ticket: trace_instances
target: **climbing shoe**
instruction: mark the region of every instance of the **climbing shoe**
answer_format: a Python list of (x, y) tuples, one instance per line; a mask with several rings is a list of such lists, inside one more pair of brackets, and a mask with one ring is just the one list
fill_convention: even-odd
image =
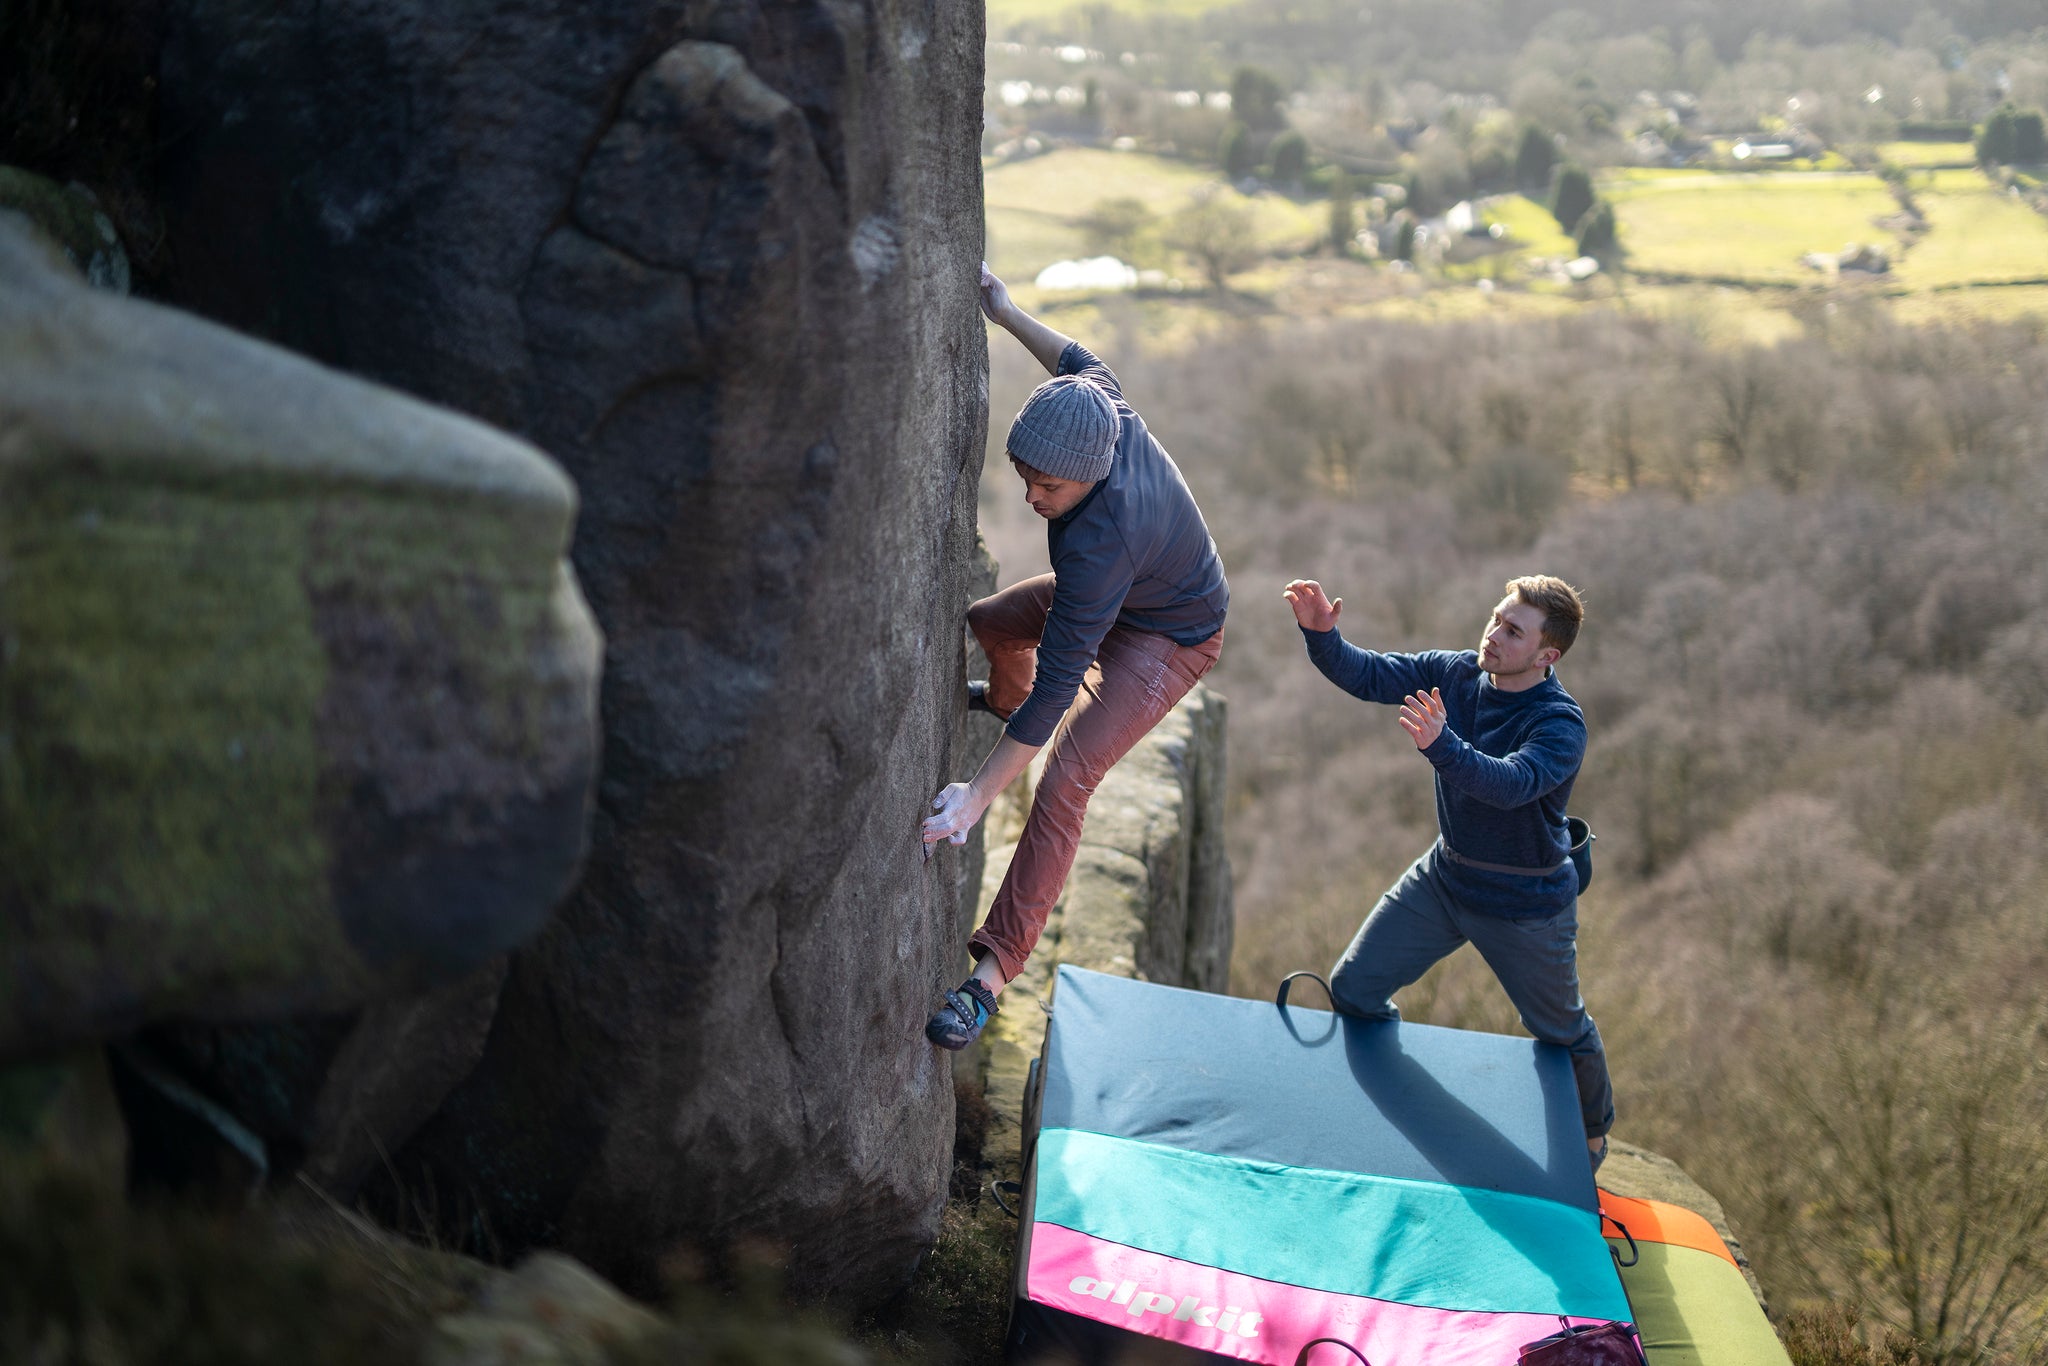
[(988, 682), (984, 680), (970, 680), (967, 684), (967, 711), (996, 715), (987, 698)]
[(941, 1005), (926, 1026), (925, 1034), (932, 1043), (950, 1050), (964, 1049), (976, 1041), (989, 1018), (998, 1013), (995, 995), (978, 979), (970, 977), (958, 989), (946, 991)]

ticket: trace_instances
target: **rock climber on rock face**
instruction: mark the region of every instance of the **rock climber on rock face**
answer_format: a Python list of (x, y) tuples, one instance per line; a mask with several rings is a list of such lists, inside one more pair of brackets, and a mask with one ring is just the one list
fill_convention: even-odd
[(979, 1036), (1005, 984), (1022, 969), (1068, 876), (1077, 850), (1088, 800), (1105, 773), (1207, 673), (1220, 655), (1229, 590), (1214, 543), (1178, 468), (1124, 400), (1115, 374), (1086, 348), (1028, 315), (984, 264), (980, 304), (990, 321), (1010, 332), (1053, 376), (1033, 390), (1011, 425), (1006, 449), (1033, 510), (1047, 520), (1052, 573), (1026, 580), (973, 604), (967, 622), (990, 660), (991, 678), (969, 684), (969, 705), (1007, 719), (1005, 733), (972, 780), (943, 788), (923, 829), (924, 841), (961, 843), (995, 798), (1049, 742), (1051, 747), (1019, 845), (985, 922), (969, 941), (975, 970), (957, 990), (948, 991), (925, 1033), (942, 1048), (963, 1049)]
[(1377, 903), (1330, 975), (1331, 995), (1339, 1011), (1364, 1018), (1398, 1019), (1391, 996), (1469, 939), (1492, 968), (1532, 1036), (1570, 1051), (1591, 1161), (1597, 1170), (1613, 1120), (1612, 1089), (1600, 1034), (1581, 1000), (1576, 963), (1578, 874), (1568, 854), (1566, 806), (1586, 748), (1583, 714), (1550, 667), (1571, 647), (1583, 620), (1583, 604), (1573, 587), (1552, 576), (1513, 579), (1488, 619), (1478, 651), (1402, 654), (1367, 651), (1345, 641), (1337, 628), (1343, 600), (1330, 601), (1319, 582), (1296, 579), (1283, 588), (1316, 667), (1337, 686), (1366, 701), (1400, 706), (1398, 721), (1434, 769), (1440, 838)]

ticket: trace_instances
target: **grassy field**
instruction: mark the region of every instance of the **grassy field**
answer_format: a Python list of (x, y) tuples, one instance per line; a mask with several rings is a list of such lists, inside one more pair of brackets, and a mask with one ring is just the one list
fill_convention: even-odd
[[(1559, 288), (1528, 276), (1524, 261), (1573, 255), (1574, 245), (1542, 204), (1523, 195), (1500, 196), (1481, 202), (1483, 217), (1506, 228), (1508, 252), (1438, 271), (1398, 274), (1384, 266), (1308, 253), (1327, 227), (1327, 206), (1276, 195), (1240, 196), (1201, 165), (1134, 152), (1065, 148), (1034, 158), (991, 165), (984, 171), (990, 260), (1027, 305), (1071, 331), (1104, 338), (1142, 335), (1148, 345), (1190, 345), (1221, 330), (1343, 316), (1407, 321), (1531, 317), (1591, 306), (1659, 315), (1681, 314), (1727, 344), (1770, 342), (1799, 331), (1796, 302), (1830, 286), (1831, 277), (1798, 264), (1803, 253), (1838, 253), (1848, 242), (1876, 242), (1894, 253), (1895, 271), (1856, 286), (1886, 295), (1897, 316), (1917, 322), (2048, 314), (2048, 286), (2010, 283), (2048, 280), (2048, 221), (1972, 169), (1916, 169), (1909, 180), (1930, 228), (1901, 255), (1898, 235), (1875, 224), (1898, 211), (1884, 183), (1865, 173), (1623, 169), (1601, 175), (1600, 192), (1614, 202), (1632, 275)], [(1227, 294), (1211, 294), (1193, 267), (1153, 239), (1145, 265), (1164, 265), (1173, 284), (1125, 294), (1040, 291), (1030, 282), (1045, 265), (1090, 251), (1079, 221), (1102, 198), (1132, 196), (1162, 219), (1210, 189), (1250, 208), (1267, 257), (1233, 278)], [(1690, 281), (1646, 281), (1640, 273), (1695, 277)]]
[(1270, 253), (1295, 253), (1319, 239), (1327, 223), (1327, 209), (1321, 204), (1300, 204), (1275, 193), (1248, 198), (1225, 186), (1217, 172), (1190, 163), (1139, 153), (1068, 147), (1035, 157), (990, 166), (983, 172), (990, 266), (1007, 278), (1025, 282), (1050, 263), (1088, 254), (1088, 244), (1078, 223), (1099, 200), (1118, 197), (1136, 198), (1163, 220), (1201, 193), (1213, 189), (1251, 210), (1260, 245)]
[(1900, 282), (1915, 291), (2018, 281), (2048, 281), (2048, 219), (1971, 171), (1975, 185), (1916, 192), (1914, 197), (1930, 229), (1909, 251), (1894, 273)]
[[(1086, 7), (1084, 0), (989, 0), (987, 7), (987, 27), (991, 36), (998, 36), (1014, 23), (1054, 20)], [(1193, 15), (1231, 3), (1235, 0), (1117, 0), (1116, 8), (1121, 14), (1139, 17)]]
[(1568, 257), (1577, 255), (1574, 239), (1562, 229), (1555, 217), (1546, 206), (1524, 195), (1504, 195), (1485, 201), (1482, 207), (1485, 221), (1500, 224), (1506, 231), (1508, 240), (1517, 244), (1528, 254), (1541, 257)]
[(1897, 211), (1889, 190), (1873, 175), (1854, 173), (1718, 174), (1688, 171), (1636, 172), (1601, 179), (1601, 192), (1614, 204), (1620, 238), (1632, 270), (1763, 284), (1796, 284), (1814, 282), (1816, 274), (1799, 263), (1810, 252), (1835, 253), (1851, 242), (1877, 242), (1891, 247), (1893, 237), (1874, 222)]
[(1926, 193), (1971, 193), (1985, 190), (1990, 184), (1982, 172), (1974, 168), (1929, 169), (1911, 174), (1907, 183), (1916, 195)]
[(1872, 150), (1883, 160), (1904, 169), (1936, 167), (1969, 167), (1975, 164), (1975, 151), (1970, 143), (1953, 143), (1905, 141), (1880, 144)]

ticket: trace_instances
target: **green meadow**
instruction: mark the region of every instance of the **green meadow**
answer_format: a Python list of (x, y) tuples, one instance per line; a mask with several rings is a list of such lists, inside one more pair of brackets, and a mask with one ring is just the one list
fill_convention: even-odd
[(1270, 255), (1296, 254), (1319, 241), (1327, 223), (1327, 207), (1320, 203), (1298, 203), (1276, 192), (1247, 197), (1230, 188), (1213, 168), (1138, 152), (1118, 152), (1097, 148), (1069, 147), (1032, 157), (988, 165), (983, 172), (989, 259), (992, 268), (1009, 279), (1026, 283), (1049, 263), (1092, 254), (1082, 222), (1095, 205), (1108, 198), (1138, 199), (1161, 223), (1203, 193), (1218, 193), (1229, 203), (1249, 209), (1260, 248)]
[(1876, 242), (1891, 249), (1894, 237), (1877, 222), (1897, 212), (1897, 204), (1884, 183), (1872, 174), (1849, 172), (1724, 174), (1682, 171), (1633, 173), (1601, 178), (1601, 192), (1615, 207), (1619, 236), (1632, 271), (1759, 284), (1799, 284), (1813, 281), (1816, 273), (1800, 263), (1807, 253), (1839, 253), (1850, 242)]
[(1637, 272), (1765, 284), (1813, 283), (1817, 276), (1799, 261), (1808, 252), (1835, 253), (1853, 241), (1883, 245), (1895, 262), (1887, 283), (1892, 291), (1950, 290), (1974, 286), (2048, 281), (2048, 219), (1971, 167), (1913, 172), (1907, 181), (1927, 231), (1903, 237), (1898, 231), (1898, 204), (1881, 180), (1866, 174), (1778, 173), (1732, 175), (1686, 171), (1629, 171), (1601, 177), (1601, 191), (1614, 205), (1629, 268)]
[(1575, 256), (1577, 251), (1574, 239), (1564, 231), (1548, 207), (1526, 196), (1517, 194), (1500, 196), (1485, 202), (1482, 207), (1486, 222), (1500, 224), (1506, 232), (1505, 241), (1530, 255), (1550, 258)]
[[(1000, 34), (1012, 24), (1053, 20), (1086, 7), (1082, 0), (989, 0), (987, 7), (988, 32), (993, 36)], [(1184, 16), (1195, 15), (1224, 6), (1235, 0), (1118, 0), (1116, 8), (1121, 15), (1139, 17)]]
[(1899, 141), (1877, 145), (1873, 150), (1878, 158), (1895, 166), (1907, 169), (1942, 167), (1973, 168), (1976, 159), (1973, 146), (1966, 142), (1943, 142)]
[[(1795, 297), (1831, 287), (1831, 276), (1801, 264), (1807, 253), (1833, 255), (1852, 242), (1879, 244), (1892, 257), (1893, 271), (1861, 282), (1887, 296), (1901, 319), (1950, 321), (2048, 312), (2048, 219), (1973, 168), (1932, 167), (1911, 172), (1907, 182), (1927, 230), (1906, 234), (1897, 201), (1881, 179), (1866, 172), (1620, 168), (1600, 173), (1599, 192), (1615, 206), (1626, 271), (1576, 286), (1560, 286), (1528, 268), (1532, 261), (1571, 257), (1577, 249), (1542, 202), (1516, 193), (1479, 201), (1483, 218), (1504, 228), (1501, 253), (1403, 276), (1381, 264), (1331, 259), (1319, 250), (1328, 222), (1326, 201), (1241, 194), (1202, 164), (1136, 152), (1066, 146), (1038, 156), (988, 164), (984, 170), (988, 260), (1031, 304), (1068, 313), (1077, 326), (1107, 310), (1154, 333), (1189, 336), (1256, 317), (1372, 316), (1409, 320), (1539, 316), (1590, 304), (1645, 312), (1717, 310), (1728, 320), (1730, 339), (1751, 343), (1776, 337), (1794, 324), (1785, 307)], [(1135, 252), (1135, 265), (1164, 267), (1172, 285), (1128, 298), (1036, 290), (1032, 280), (1046, 265), (1096, 251), (1082, 223), (1097, 204), (1111, 198), (1135, 198), (1155, 217)], [(1233, 276), (1228, 297), (1211, 297), (1193, 266), (1168, 245), (1170, 216), (1204, 193), (1248, 210), (1263, 259)]]
[(1896, 271), (1899, 282), (1913, 290), (1950, 289), (1974, 285), (2001, 285), (2019, 282), (2048, 283), (2048, 217), (1974, 173), (1975, 188), (1947, 189), (1915, 194), (1929, 230), (1910, 249)]

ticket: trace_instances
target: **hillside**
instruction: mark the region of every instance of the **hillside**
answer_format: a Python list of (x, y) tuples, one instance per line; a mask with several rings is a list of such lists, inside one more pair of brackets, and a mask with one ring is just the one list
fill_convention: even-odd
[[(1788, 1312), (1859, 1303), (1871, 1327), (1918, 1338), (1924, 1360), (2030, 1362), (2048, 1292), (2031, 1253), (2048, 1229), (2048, 1146), (2028, 1116), (2048, 1100), (2037, 992), (2048, 913), (2033, 876), (2048, 841), (2048, 627), (2038, 608), (2048, 550), (2048, 463), (2034, 415), (2048, 398), (2048, 329), (2032, 325), (1902, 326), (1877, 306), (1813, 316), (1771, 345), (1715, 340), (1711, 317), (1636, 318), (1596, 310), (1550, 321), (1356, 322), (1243, 328), (1185, 348), (1112, 332), (1101, 345), (1208, 509), (1233, 580), (1231, 641), (1215, 677), (1232, 702), (1230, 824), (1240, 923), (1232, 990), (1262, 997), (1283, 972), (1332, 962), (1376, 896), (1434, 835), (1428, 773), (1391, 717), (1333, 690), (1308, 664), (1279, 585), (1306, 574), (1346, 597), (1346, 636), (1379, 648), (1469, 647), (1505, 577), (1558, 572), (1586, 592), (1590, 623), (1559, 674), (1586, 708), (1592, 748), (1572, 806), (1595, 826), (1598, 881), (1581, 908), (1584, 987), (1615, 1062), (1623, 1137), (1673, 1156), (1726, 1203), (1774, 1307)], [(1514, 1032), (1515, 1017), (1480, 961), (1461, 954), (1407, 993), (1408, 1018)], [(1036, 530), (1011, 517), (1000, 478), (984, 490), (983, 523), (1009, 574), (1030, 574)], [(996, 350), (991, 406), (999, 414), (1032, 377)]]

